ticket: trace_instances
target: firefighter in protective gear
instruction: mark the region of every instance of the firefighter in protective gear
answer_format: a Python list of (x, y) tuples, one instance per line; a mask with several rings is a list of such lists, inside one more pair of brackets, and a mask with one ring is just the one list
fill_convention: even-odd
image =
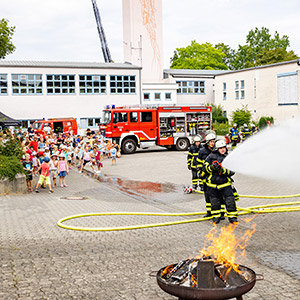
[(206, 204), (206, 208), (207, 214), (203, 217), (210, 217), (211, 215), (211, 205), (207, 191), (206, 181), (205, 178), (205, 172), (203, 169), (205, 161), (208, 155), (212, 153), (213, 152), (216, 138), (215, 134), (211, 133), (210, 133), (206, 136), (205, 140), (205, 144), (200, 150), (197, 159), (197, 168), (199, 171), (200, 176), (199, 176), (201, 181), (200, 184), (201, 190), (205, 191), (204, 192), (205, 200)]
[(251, 136), (252, 132), (248, 127), (249, 126), (245, 123), (243, 126), (242, 134), (243, 140), (244, 141)]
[(222, 140), (218, 140), (215, 144), (216, 151), (215, 151), (208, 156), (205, 161), (205, 169), (208, 174), (206, 179), (206, 183), (208, 191), (209, 198), (211, 202), (211, 213), (213, 217), (213, 221), (216, 225), (220, 222), (221, 218), (221, 204), (222, 198), (225, 202), (226, 209), (227, 211), (227, 215), (230, 223), (237, 223), (237, 212), (234, 193), (232, 187), (232, 180), (231, 178), (235, 173), (221, 166), (221, 164), (227, 155), (226, 142)]
[(230, 130), (230, 134), (229, 132), (231, 143), (231, 147), (232, 151), (236, 146), (238, 142), (239, 144), (240, 139), (239, 136), (239, 132), (237, 128), (237, 124), (233, 124), (233, 126)]
[(192, 171), (192, 185), (194, 189), (198, 189), (197, 188), (200, 183), (200, 179), (198, 175), (197, 168), (197, 164), (196, 160), (200, 149), (201, 147), (201, 140), (200, 136), (195, 136), (194, 141), (194, 142), (189, 149), (187, 159), (187, 165), (188, 169)]
[(251, 127), (251, 135), (256, 135), (254, 134), (258, 133), (258, 130), (256, 126), (254, 125), (256, 124), (252, 124), (250, 125)]

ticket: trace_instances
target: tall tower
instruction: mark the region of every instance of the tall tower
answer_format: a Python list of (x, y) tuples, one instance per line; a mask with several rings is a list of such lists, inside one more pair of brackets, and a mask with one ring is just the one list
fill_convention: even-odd
[(163, 51), (162, 46), (163, 42), (162, 37), (162, 0), (123, 0), (123, 40), (124, 60), (142, 67), (142, 81), (151, 83), (156, 82), (161, 82), (163, 74)]

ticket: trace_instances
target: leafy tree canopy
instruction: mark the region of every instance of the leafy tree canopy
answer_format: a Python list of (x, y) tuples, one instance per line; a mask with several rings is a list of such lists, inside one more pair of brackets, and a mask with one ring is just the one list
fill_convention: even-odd
[(192, 44), (184, 48), (176, 48), (173, 56), (171, 59), (171, 68), (178, 69), (196, 69), (219, 70), (228, 69), (226, 65), (223, 61), (226, 55), (220, 49), (216, 49), (213, 45), (209, 43), (201, 44), (197, 43), (195, 40), (190, 43)]
[(3, 19), (0, 20), (0, 59), (2, 59), (6, 57), (9, 54), (13, 53), (15, 49), (15, 47), (12, 42), (12, 36), (15, 30), (15, 28), (14, 26), (10, 26), (8, 25), (9, 21), (3, 18)]
[(290, 45), (289, 39), (287, 35), (280, 36), (277, 30), (272, 38), (269, 29), (265, 27), (258, 29), (257, 26), (254, 30), (250, 30), (246, 38), (246, 45), (239, 45), (237, 50), (231, 48), (230, 46), (223, 43), (219, 43), (214, 46), (211, 43), (199, 44), (194, 41), (190, 45), (185, 48), (177, 48), (171, 60), (171, 68), (202, 69), (213, 69), (217, 70), (224, 69), (236, 70), (240, 69), (292, 60), (299, 58), (292, 50), (288, 51), (287, 49)]

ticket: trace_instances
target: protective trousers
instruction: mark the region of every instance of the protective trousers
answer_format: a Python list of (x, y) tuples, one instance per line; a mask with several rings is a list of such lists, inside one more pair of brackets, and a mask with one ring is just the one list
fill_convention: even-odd
[(231, 148), (232, 150), (235, 149), (236, 145), (237, 147), (237, 142), (238, 138), (236, 137), (237, 138), (232, 138), (231, 141)]
[(199, 187), (197, 186), (200, 185), (200, 181), (201, 181), (199, 177), (199, 173), (198, 175), (199, 172), (196, 171), (196, 168), (192, 168), (191, 171), (192, 169), (192, 182), (193, 188), (197, 189), (195, 188)]
[(205, 198), (205, 202), (207, 214), (209, 214), (210, 216), (211, 212), (211, 203), (209, 198), (207, 185), (204, 182), (203, 187), (203, 189)]
[(212, 217), (216, 218), (220, 218), (221, 217), (222, 209), (222, 199), (224, 200), (226, 209), (227, 211), (227, 215), (229, 219), (237, 217), (237, 212), (234, 194), (231, 186), (228, 186), (221, 189), (216, 188), (208, 187), (208, 193), (211, 204), (211, 211)]

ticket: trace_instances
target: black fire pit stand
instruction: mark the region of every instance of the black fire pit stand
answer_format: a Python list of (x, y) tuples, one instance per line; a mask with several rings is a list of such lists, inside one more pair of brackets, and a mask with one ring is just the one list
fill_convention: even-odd
[[(236, 296), (236, 300), (243, 300), (243, 297), (242, 296), (238, 296), (237, 298)], [(178, 300), (187, 300), (183, 298), (182, 298), (178, 298)]]

